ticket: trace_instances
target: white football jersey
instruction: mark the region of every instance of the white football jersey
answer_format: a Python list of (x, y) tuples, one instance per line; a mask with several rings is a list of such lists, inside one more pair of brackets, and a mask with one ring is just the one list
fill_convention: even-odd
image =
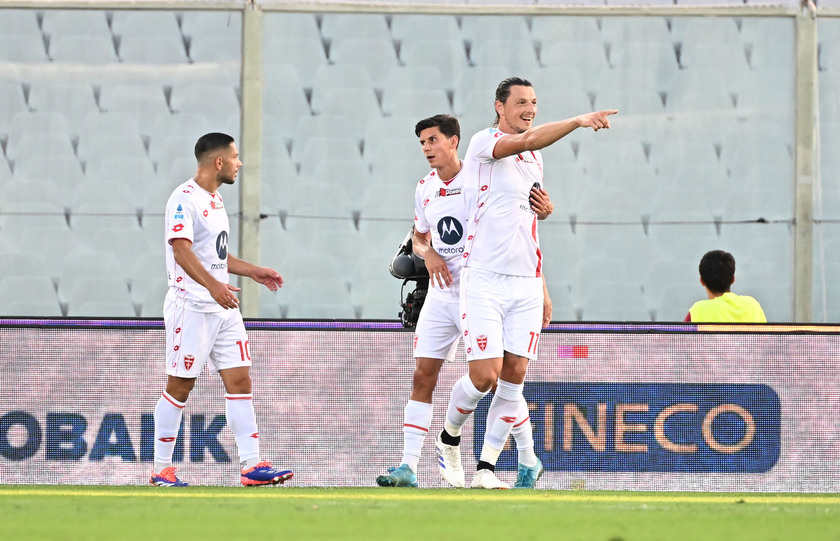
[(210, 312), (225, 310), (212, 297), (207, 289), (193, 280), (175, 260), (171, 243), (173, 239), (186, 239), (192, 241), (192, 250), (202, 264), (214, 278), (224, 283), (229, 283), (228, 262), (228, 251), (229, 221), (220, 193), (210, 194), (191, 179), (175, 189), (167, 202), (165, 218), (166, 258), (168, 281), (170, 288), (168, 295), (173, 295), (184, 303), (187, 308), (197, 311)]
[(506, 135), (496, 128), (489, 128), (475, 134), (471, 139), (464, 161), (462, 173), (465, 193), (470, 207), (467, 228), (467, 239), (464, 265), (507, 275), (542, 277), (542, 260), (537, 229), (537, 214), (530, 208), (529, 195), (534, 185), (543, 186), (543, 165), (540, 151), (530, 151), (496, 160), (492, 155), (496, 142)]
[(463, 179), (460, 173), (447, 182), (441, 180), (436, 170), (432, 170), (417, 185), (415, 195), (415, 228), (418, 233), (424, 234), (431, 231), (432, 246), (446, 262), (453, 278), (452, 286), (442, 289), (436, 286), (429, 288), (429, 295), (454, 302), (458, 302), (461, 265), (462, 256), (464, 252), (465, 240), (464, 230), (468, 210), (463, 192)]

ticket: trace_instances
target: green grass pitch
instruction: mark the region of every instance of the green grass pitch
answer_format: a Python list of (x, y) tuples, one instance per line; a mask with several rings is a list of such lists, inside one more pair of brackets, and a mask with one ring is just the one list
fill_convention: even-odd
[(573, 541), (750, 540), (840, 541), (840, 495), (796, 494), (664, 493), (560, 491), (489, 491), (430, 489), (338, 488), (306, 488), (284, 487), (254, 488), (193, 487), (182, 489), (124, 486), (4, 486), (0, 486), (0, 528), (4, 540), (161, 539), (278, 539), (307, 540), (328, 539), (367, 540), (394, 539), (423, 541), (489, 539)]

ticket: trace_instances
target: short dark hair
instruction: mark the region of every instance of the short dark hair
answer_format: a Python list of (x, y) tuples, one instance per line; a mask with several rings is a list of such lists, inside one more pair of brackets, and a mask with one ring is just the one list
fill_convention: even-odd
[[(523, 78), (517, 77), (510, 77), (500, 82), (495, 93), (495, 101), (499, 101), (504, 104), (510, 95), (512, 86), (522, 86), (531, 87), (533, 86), (531, 82)], [(497, 112), (494, 125), (498, 125), (500, 118)]]
[(706, 253), (702, 258), (699, 265), (699, 270), (701, 278), (708, 289), (715, 293), (724, 293), (729, 291), (734, 280), (735, 270), (735, 260), (731, 253), (721, 250), (714, 250)]
[(415, 126), (415, 135), (419, 137), (421, 132), (426, 129), (433, 127), (438, 127), (443, 135), (449, 138), (457, 136), (460, 142), (461, 135), (459, 122), (457, 118), (448, 114), (439, 114), (419, 121)]
[(211, 133), (208, 133), (200, 137), (197, 142), (194, 149), (195, 157), (199, 161), (209, 152), (229, 147), (234, 141), (233, 137), (224, 133), (215, 132)]

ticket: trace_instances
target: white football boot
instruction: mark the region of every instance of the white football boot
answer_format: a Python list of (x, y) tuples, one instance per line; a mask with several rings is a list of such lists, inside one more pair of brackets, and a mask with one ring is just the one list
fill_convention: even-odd
[(438, 462), (440, 474), (443, 479), (452, 486), (456, 488), (461, 488), (465, 487), (465, 474), (461, 462), (460, 447), (445, 444), (441, 442), (439, 435), (435, 444), (438, 458)]

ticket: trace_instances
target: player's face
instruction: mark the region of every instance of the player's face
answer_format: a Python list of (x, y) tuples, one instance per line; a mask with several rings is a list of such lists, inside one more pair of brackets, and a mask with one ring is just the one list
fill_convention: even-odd
[(500, 117), (499, 124), (500, 130), (506, 133), (521, 133), (532, 127), (537, 111), (537, 99), (533, 87), (527, 86), (516, 85), (510, 87), (510, 94), (504, 103), (496, 101), (496, 110)]
[(223, 184), (234, 184), (238, 171), (243, 164), (239, 159), (239, 153), (235, 143), (231, 143), (230, 147), (220, 156), (222, 163), (221, 167), (217, 174), (218, 181)]
[(437, 126), (424, 129), (420, 133), (419, 140), (424, 154), (431, 167), (437, 169), (441, 168), (457, 159), (457, 138), (454, 136), (449, 138), (444, 135)]

